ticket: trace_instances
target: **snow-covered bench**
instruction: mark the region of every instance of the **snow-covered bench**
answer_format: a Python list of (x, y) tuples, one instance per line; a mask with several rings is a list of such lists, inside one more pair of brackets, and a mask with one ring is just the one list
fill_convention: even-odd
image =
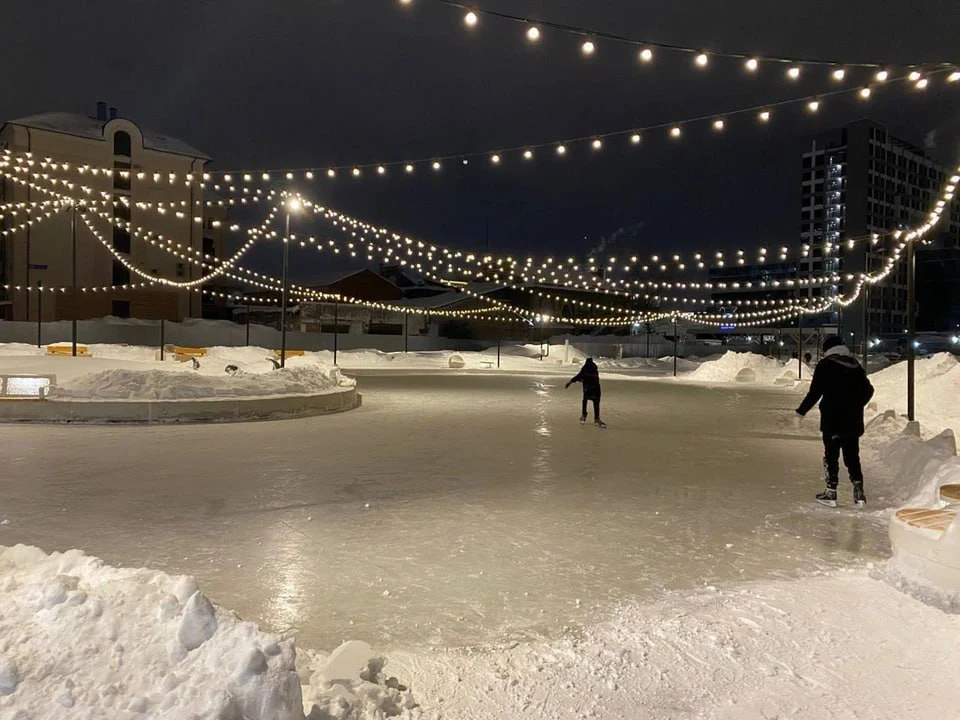
[(305, 350), (296, 350), (286, 349), (284, 352), (279, 349), (275, 349), (274, 352), (275, 357), (279, 359), (283, 353), (287, 358), (294, 357), (301, 357), (305, 355)]
[(949, 594), (960, 593), (960, 523), (957, 519), (960, 512), (956, 509), (902, 508), (890, 520), (888, 529), (896, 566), (909, 577), (920, 579), (923, 583), (932, 585)]
[(947, 484), (940, 487), (939, 492), (939, 497), (942, 502), (949, 504), (960, 504), (960, 484)]
[(185, 362), (193, 358), (205, 357), (209, 352), (206, 348), (197, 348), (177, 346), (169, 344), (164, 346), (165, 352), (173, 355), (177, 361)]
[(45, 400), (51, 388), (56, 386), (56, 375), (6, 374), (0, 376), (0, 400)]

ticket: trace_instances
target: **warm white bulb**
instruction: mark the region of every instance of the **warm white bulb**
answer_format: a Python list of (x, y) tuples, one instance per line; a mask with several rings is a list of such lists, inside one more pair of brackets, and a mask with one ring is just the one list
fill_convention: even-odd
[(540, 29), (536, 26), (532, 26), (527, 29), (526, 35), (527, 39), (531, 42), (536, 42), (540, 40), (541, 33)]
[(789, 68), (787, 72), (788, 78), (795, 79), (799, 78), (801, 71), (798, 66), (794, 66)]
[(679, 126), (675, 126), (671, 128), (670, 132), (670, 136), (674, 138), (678, 138), (681, 134), (681, 130)]
[(412, 0), (399, 0), (400, 4), (403, 5), (410, 5), (412, 2)]
[(919, 80), (921, 77), (921, 73), (918, 71), (913, 71), (908, 75), (908, 79), (915, 82)]
[(477, 14), (473, 11), (468, 11), (464, 17), (464, 22), (467, 27), (475, 27), (477, 24), (479, 19)]
[(594, 54), (596, 50), (596, 44), (591, 40), (587, 40), (583, 42), (581, 48), (582, 54), (586, 56), (590, 56)]
[(701, 52), (696, 55), (695, 60), (695, 64), (700, 67), (704, 67), (708, 64), (709, 60), (706, 54)]
[(638, 133), (636, 133), (631, 136), (631, 143), (636, 145), (640, 143), (641, 141), (641, 135)]
[(532, 150), (529, 150), (529, 149), (524, 151), (523, 155), (524, 159), (529, 160), (533, 158), (533, 154)]
[(377, 169), (377, 173), (380, 175), (384, 175), (386, 172), (386, 168), (383, 166), (378, 166)]
[(929, 82), (927, 78), (920, 78), (916, 83), (915, 87), (920, 90), (924, 89), (928, 86)]
[(875, 80), (879, 82), (885, 82), (889, 77), (889, 72), (884, 69), (880, 69), (875, 75)]
[(359, 177), (361, 174), (361, 170), (358, 168), (353, 168), (352, 173), (354, 177)]
[(840, 81), (844, 79), (845, 75), (845, 70), (841, 68), (837, 68), (832, 73), (832, 78), (836, 81)]
[(647, 63), (653, 61), (653, 53), (652, 49), (648, 48), (643, 48), (639, 53), (639, 57), (641, 61)]
[(499, 164), (501, 160), (501, 158), (499, 154), (493, 154), (491, 157), (491, 162), (494, 164)]
[(328, 178), (334, 178), (336, 175), (336, 171), (333, 169), (328, 169), (327, 174)]
[(759, 66), (759, 61), (755, 58), (750, 58), (746, 60), (745, 65), (746, 69), (751, 72), (755, 72)]
[(723, 119), (718, 119), (713, 122), (713, 128), (718, 131), (724, 130), (725, 123)]
[(442, 168), (440, 162), (436, 161), (432, 164), (432, 169), (436, 171), (438, 171)]
[(761, 122), (769, 122), (771, 115), (770, 111), (764, 110), (759, 113), (759, 118)]
[(807, 107), (809, 111), (813, 112), (817, 112), (819, 110), (820, 102), (815, 100), (808, 103)]
[(960, 81), (960, 71), (953, 71), (947, 78), (947, 82), (955, 82)]
[(867, 99), (871, 96), (872, 90), (868, 87), (863, 87), (859, 92), (859, 96), (863, 99)]
[(595, 150), (599, 150), (601, 149), (603, 144), (601, 140), (599, 139), (594, 139), (592, 142), (592, 148)]
[(411, 175), (414, 171), (414, 166), (411, 164), (407, 164), (405, 167), (405, 172)]

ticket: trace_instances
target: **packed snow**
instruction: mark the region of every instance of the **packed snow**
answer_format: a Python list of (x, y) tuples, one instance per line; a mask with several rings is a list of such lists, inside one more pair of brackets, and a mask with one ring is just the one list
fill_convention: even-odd
[[(784, 361), (771, 357), (752, 353), (728, 351), (718, 358), (707, 360), (686, 374), (685, 378), (696, 382), (717, 383), (735, 383), (770, 385), (779, 383), (792, 384), (800, 378), (800, 369), (796, 360)], [(805, 378), (809, 378), (814, 370), (805, 364), (802, 371)]]
[(59, 720), (66, 718), (214, 718), (229, 720), (303, 720), (306, 712), (311, 720), (379, 718), (399, 715), (417, 706), (408, 689), (382, 672), (385, 662), (363, 643), (347, 643), (330, 655), (298, 654), (292, 639), (261, 632), (257, 627), (212, 604), (192, 578), (143, 569), (113, 568), (77, 550), (48, 554), (31, 546), (0, 547), (0, 706), (4, 717)]
[[(947, 428), (953, 429), (955, 433), (960, 433), (960, 357), (944, 352), (929, 357), (916, 359), (916, 414), (926, 437), (937, 435)], [(907, 408), (906, 396), (907, 362), (901, 362), (870, 375), (870, 379), (876, 389), (876, 395), (873, 402), (881, 410), (891, 409), (900, 415), (906, 414)]]

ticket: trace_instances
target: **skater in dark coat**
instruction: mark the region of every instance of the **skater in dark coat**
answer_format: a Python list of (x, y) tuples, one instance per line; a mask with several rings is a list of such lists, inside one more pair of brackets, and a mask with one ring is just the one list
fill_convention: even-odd
[(866, 501), (863, 489), (863, 477), (858, 439), (864, 434), (864, 409), (875, 392), (863, 368), (838, 336), (832, 336), (823, 342), (824, 358), (817, 364), (808, 394), (795, 412), (804, 417), (819, 401), (821, 417), (820, 429), (823, 435), (826, 490), (815, 498), (820, 502), (831, 507), (836, 506), (840, 456), (841, 452), (853, 486), (854, 501), (858, 505), (864, 505)]
[(587, 358), (578, 374), (565, 384), (568, 389), (571, 384), (579, 382), (583, 385), (582, 411), (580, 421), (585, 422), (587, 418), (587, 407), (588, 401), (592, 401), (594, 410), (594, 423), (601, 427), (605, 427), (605, 423), (600, 418), (600, 411), (601, 389), (598, 368), (592, 358)]

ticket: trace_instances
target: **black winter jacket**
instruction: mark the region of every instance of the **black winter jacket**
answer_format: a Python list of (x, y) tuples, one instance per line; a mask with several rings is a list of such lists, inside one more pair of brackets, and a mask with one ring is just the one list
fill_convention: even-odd
[(600, 396), (601, 390), (598, 368), (593, 360), (588, 359), (575, 377), (570, 380), (570, 383), (582, 382), (583, 386), (583, 394), (589, 396)]
[(829, 351), (823, 359), (817, 364), (808, 394), (796, 411), (801, 415), (806, 415), (819, 401), (821, 416), (820, 430), (826, 435), (841, 437), (858, 437), (864, 434), (863, 410), (874, 394), (874, 389), (860, 364), (844, 345)]

